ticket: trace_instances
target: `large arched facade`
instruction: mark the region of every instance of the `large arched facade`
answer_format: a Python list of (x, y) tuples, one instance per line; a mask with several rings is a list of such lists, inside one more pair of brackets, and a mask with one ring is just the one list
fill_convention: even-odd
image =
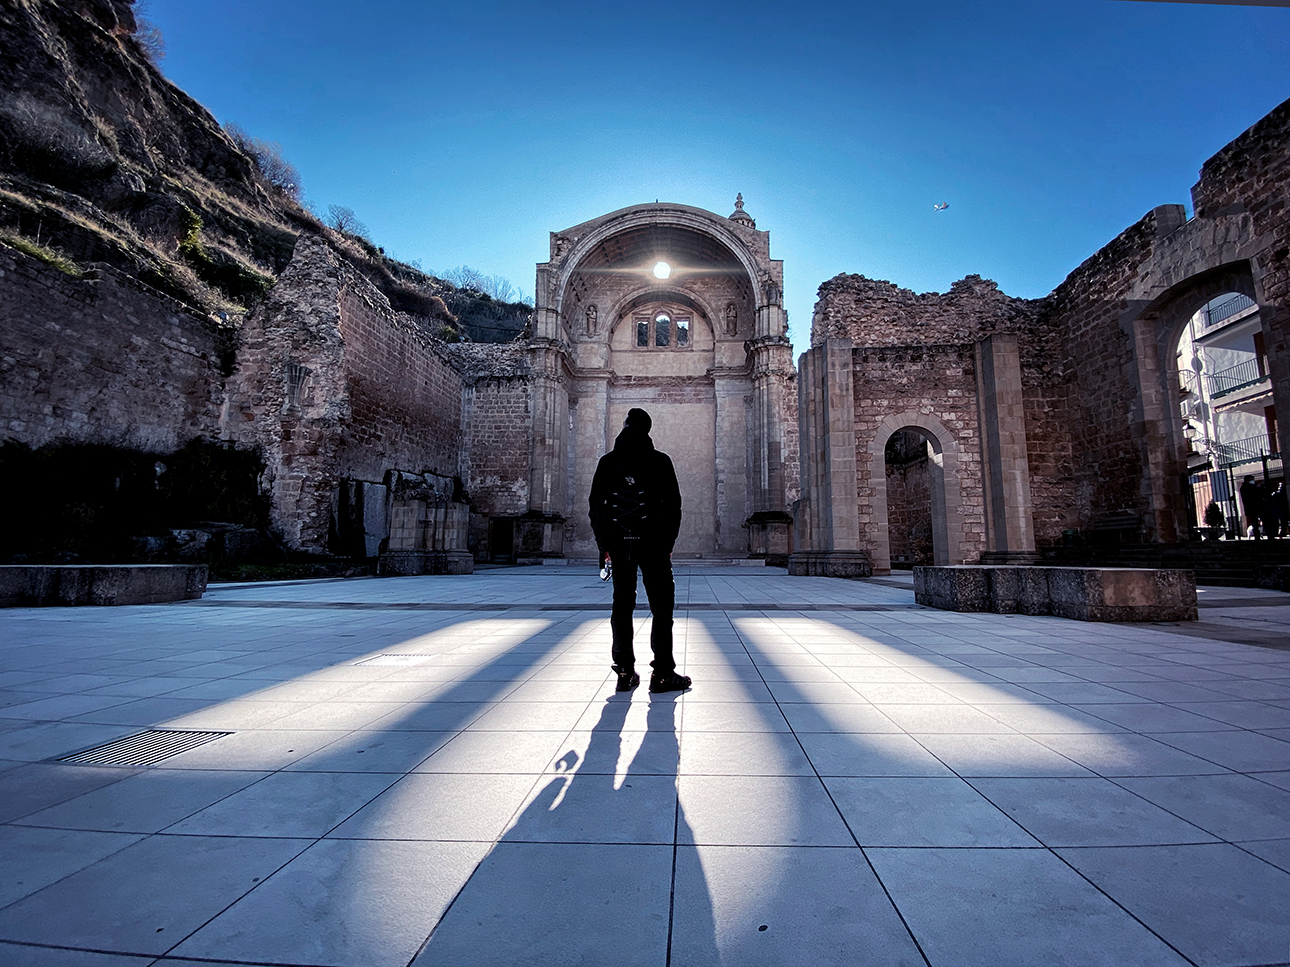
[(543, 556), (590, 557), (597, 552), (587, 516), (587, 498), (597, 461), (611, 446), (629, 408), (642, 407), (653, 416), (655, 444), (673, 458), (682, 487), (683, 517), (676, 558), (784, 557), (788, 554), (790, 481), (784, 460), (793, 447), (786, 427), (793, 372), (782, 299), (782, 262), (769, 258), (769, 233), (759, 231), (739, 201), (730, 217), (683, 205), (656, 203), (630, 207), (551, 234), (550, 260), (537, 266), (535, 322), (531, 349), (533, 442), (528, 523), (532, 550)]

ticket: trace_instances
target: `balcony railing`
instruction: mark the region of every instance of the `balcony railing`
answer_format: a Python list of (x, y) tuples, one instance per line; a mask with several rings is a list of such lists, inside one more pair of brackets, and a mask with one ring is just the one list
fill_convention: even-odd
[(1218, 458), (1220, 466), (1231, 466), (1258, 461), (1265, 456), (1276, 459), (1279, 455), (1272, 450), (1268, 434), (1264, 434), (1235, 441), (1208, 441), (1210, 449)]
[(1206, 329), (1216, 326), (1235, 315), (1255, 305), (1255, 301), (1244, 295), (1238, 294), (1218, 305), (1204, 309), (1203, 313), (1205, 317), (1204, 325)]
[(1233, 393), (1245, 387), (1254, 385), (1268, 378), (1264, 359), (1255, 357), (1207, 376), (1207, 384), (1210, 398), (1213, 399)]

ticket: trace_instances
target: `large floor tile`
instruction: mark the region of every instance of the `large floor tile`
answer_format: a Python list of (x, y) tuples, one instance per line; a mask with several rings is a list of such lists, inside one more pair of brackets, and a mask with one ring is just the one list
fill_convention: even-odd
[(0, 822), (10, 822), (30, 814), (122, 780), (134, 774), (136, 770), (117, 767), (98, 767), (45, 762), (18, 763), (0, 773)]
[(9, 967), (149, 967), (156, 962), (152, 956), (140, 957), (47, 947), (0, 942), (0, 962)]
[(956, 773), (962, 776), (1088, 776), (1089, 770), (1028, 736), (1013, 732), (1000, 734), (937, 734), (914, 736), (921, 744)]
[(341, 967), (402, 967), (411, 959), (487, 851), (486, 843), (457, 843), (324, 840), (309, 848), (176, 948), (175, 955), (206, 959), (334, 965)]
[(1206, 842), (1215, 840), (1214, 835), (1135, 795), (1109, 780), (1096, 778), (972, 778), (971, 785), (1047, 846), (1116, 846)]
[(682, 775), (679, 781), (680, 807), (683, 822), (678, 828), (678, 841), (694, 844), (778, 846), (847, 846), (854, 842), (818, 779), (798, 777), (727, 777)]
[(69, 755), (130, 734), (133, 730), (124, 727), (72, 722), (33, 722), (13, 720), (13, 729), (0, 729), (0, 759), (33, 762)]
[(1290, 792), (1241, 774), (1222, 775), (1170, 777), (1125, 777), (1115, 780), (1119, 785), (1223, 839), (1232, 840), (1290, 838)]
[(0, 826), (0, 856), (5, 857), (0, 864), (0, 907), (5, 906), (91, 864), (140, 840), (141, 835), (69, 830), (58, 830), (17, 826)]
[(1276, 839), (1241, 842), (1236, 843), (1239, 847), (1273, 865), (1285, 872), (1290, 873), (1290, 839)]
[(736, 964), (742, 967), (778, 967), (789, 964), (807, 964), (820, 967), (851, 967), (856, 964), (880, 964), (887, 967), (922, 967), (923, 959), (862, 854), (857, 848), (817, 848), (807, 851), (781, 847), (680, 846), (677, 851), (674, 914), (670, 963), (676, 967), (711, 967), (718, 964)]
[(381, 772), (401, 775), (414, 769), (446, 744), (457, 732), (355, 731), (344, 735), (317, 751), (303, 757), (284, 767), (288, 771), (319, 772)]
[(347, 735), (347, 731), (307, 730), (276, 730), (271, 725), (265, 728), (237, 731), (156, 764), (157, 769), (193, 769), (274, 771), (284, 768)]
[(1062, 849), (1059, 854), (1106, 893), (1200, 967), (1283, 963), (1290, 952), (1290, 926), (1286, 921), (1287, 899), (1290, 895), (1290, 874), (1275, 868), (1226, 843), (1125, 849)]
[(913, 737), (902, 733), (874, 733), (802, 732), (796, 735), (815, 770), (822, 776), (952, 776), (951, 770)]
[(962, 779), (907, 777), (869, 778), (838, 777), (824, 779), (825, 784), (851, 832), (862, 847), (878, 846), (887, 847), (1032, 847), (1038, 845), (1035, 839)]
[(717, 731), (738, 732), (761, 731), (789, 731), (789, 726), (785, 719), (785, 715), (778, 706), (765, 703), (685, 703), (682, 720), (685, 731)]
[(1187, 961), (1047, 850), (947, 849), (874, 849), (866, 851), (878, 874), (933, 967), (1000, 967), (1004, 965), (1077, 964), (1082, 967), (1187, 967)]
[(583, 774), (575, 772), (549, 778), (536, 787), (531, 798), (506, 831), (504, 840), (513, 842), (670, 844), (674, 842), (677, 793), (675, 777), (641, 775), (617, 777), (612, 774)]
[(194, 835), (264, 836), (319, 838), (362, 808), (401, 777), (385, 773), (352, 773), (278, 772), (198, 812), (168, 828), (167, 832)]
[(1108, 733), (1030, 733), (1035, 740), (1100, 775), (1109, 777), (1128, 776), (1212, 774), (1229, 772), (1226, 768), (1163, 743), (1151, 737), (1131, 732)]
[(685, 731), (680, 750), (680, 768), (686, 775), (810, 776), (816, 773), (793, 734), (780, 732), (723, 732)]
[(1132, 704), (1077, 704), (1072, 707), (1109, 722), (1137, 732), (1201, 732), (1230, 730), (1235, 727), (1222, 722), (1178, 708), (1143, 700)]
[(1282, 708), (1275, 705), (1257, 701), (1207, 701), (1195, 703), (1175, 703), (1176, 707), (1234, 726), (1246, 729), (1269, 730), (1283, 728), (1290, 728), (1290, 708)]
[(997, 719), (964, 703), (952, 704), (882, 705), (880, 711), (908, 734), (953, 734), (996, 733), (1009, 731), (1010, 727), (1003, 724)]
[(176, 770), (144, 770), (144, 771), (22, 818), (22, 824), (27, 825), (122, 832), (150, 833), (160, 831), (266, 777), (262, 772)]
[(1232, 770), (1241, 772), (1283, 771), (1290, 760), (1290, 743), (1255, 732), (1239, 730), (1216, 732), (1153, 732), (1152, 737), (1159, 741)]
[(512, 967), (519, 964), (570, 965), (612, 964), (616, 967), (655, 967), (666, 962), (673, 848), (666, 846), (502, 843), (486, 856), (413, 963), (417, 967), (434, 967), (469, 964), (473, 967)]
[(329, 834), (331, 838), (364, 839), (399, 839), (437, 841), (494, 841), (524, 803), (535, 782), (533, 775), (468, 775), (419, 773), (405, 776)]
[(0, 939), (57, 944), (106, 951), (159, 954), (174, 946), (308, 846), (306, 841), (259, 838), (151, 836), (0, 910)]
[(548, 770), (553, 760), (571, 744), (577, 744), (577, 740), (566, 741), (566, 736), (558, 732), (503, 733), (486, 731), (465, 731), (457, 734), (414, 768), (413, 772), (477, 774), (539, 774)]
[(792, 730), (798, 733), (829, 733), (834, 732), (857, 733), (899, 733), (901, 728), (876, 707), (866, 703), (831, 703), (827, 704), (787, 704), (780, 707)]

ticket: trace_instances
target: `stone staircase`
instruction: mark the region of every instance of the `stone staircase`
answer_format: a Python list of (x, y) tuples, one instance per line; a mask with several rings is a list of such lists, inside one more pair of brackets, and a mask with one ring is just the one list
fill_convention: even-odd
[(1043, 565), (1151, 568), (1185, 568), (1195, 571), (1197, 585), (1240, 587), (1258, 587), (1255, 568), (1273, 566), (1290, 567), (1290, 539), (1270, 540), (1211, 541), (1170, 544), (1130, 544), (1109, 546), (1061, 546), (1042, 549)]

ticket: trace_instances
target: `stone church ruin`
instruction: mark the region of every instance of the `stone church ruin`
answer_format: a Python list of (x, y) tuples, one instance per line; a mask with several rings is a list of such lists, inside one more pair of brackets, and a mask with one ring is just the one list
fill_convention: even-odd
[[(739, 197), (729, 216), (671, 202), (634, 205), (550, 234), (549, 259), (536, 267), (535, 302), (527, 326), (506, 342), (474, 342), (420, 273), (393, 278), (375, 246), (362, 250), (299, 212), (275, 224), (274, 274), (251, 311), (231, 320), (146, 281), (125, 262), (84, 257), (87, 269), (69, 272), (35, 250), (0, 241), (0, 435), (13, 446), (119, 446), (163, 459), (196, 438), (261, 461), (258, 488), (271, 529), (290, 550), (378, 561), (383, 574), (464, 573), (479, 564), (593, 559), (596, 551), (585, 512), (591, 474), (632, 406), (651, 412), (656, 443), (676, 461), (686, 512), (675, 555), (679, 561), (762, 560), (804, 575), (863, 576), (921, 563), (1032, 563), (1062, 547), (1140, 543), (1165, 547), (1196, 540), (1209, 499), (1235, 520), (1234, 476), (1280, 480), (1286, 432), (1276, 419), (1290, 407), (1290, 102), (1285, 102), (1206, 162), (1192, 191), (1193, 216), (1178, 204), (1158, 206), (1085, 261), (1045, 299), (1014, 299), (975, 275), (944, 292), (919, 294), (855, 274), (821, 284), (808, 348), (794, 364), (782, 299), (785, 268)], [(223, 214), (206, 208), (204, 224), (153, 198), (149, 224), (179, 212), (178, 253), (243, 257), (199, 240)], [(236, 149), (172, 93), (170, 111), (236, 161)], [(262, 187), (244, 186), (231, 160), (213, 173), (253, 202)]]

